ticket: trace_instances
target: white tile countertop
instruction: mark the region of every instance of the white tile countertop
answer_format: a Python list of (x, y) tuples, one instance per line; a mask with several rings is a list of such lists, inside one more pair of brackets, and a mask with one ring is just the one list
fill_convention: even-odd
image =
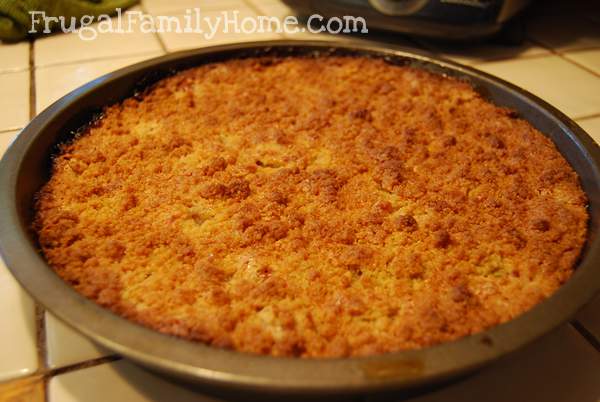
[[(99, 401), (213, 401), (212, 397), (181, 387), (149, 373), (87, 340), (63, 324), (29, 298), (0, 261), (0, 401), (64, 402)], [(369, 38), (429, 51), (501, 77), (541, 97), (571, 117), (600, 143), (600, 6), (596, 13), (578, 13), (578, 8), (556, 1), (553, 6), (538, 6), (541, 10), (529, 24), (527, 40), (520, 46), (480, 45), (445, 45), (427, 40), (378, 35)], [(162, 33), (145, 33), (138, 31), (130, 34), (100, 34), (95, 41), (82, 41), (77, 34), (58, 34), (19, 44), (0, 44), (0, 87), (3, 93), (0, 99), (0, 156), (30, 119), (68, 92), (104, 74), (145, 59), (184, 49), (234, 42), (279, 39), (314, 39), (349, 40), (345, 37), (303, 33), (288, 35), (273, 33), (244, 34), (218, 33), (209, 41), (192, 34)], [(600, 295), (569, 323), (537, 342), (467, 379), (426, 395), (411, 399), (416, 402), (460, 401), (600, 401)], [(168, 15), (183, 19), (186, 7), (200, 7), (205, 14), (225, 12), (251, 16), (266, 15), (282, 18), (292, 12), (278, 0), (144, 0), (133, 9), (152, 15)]]

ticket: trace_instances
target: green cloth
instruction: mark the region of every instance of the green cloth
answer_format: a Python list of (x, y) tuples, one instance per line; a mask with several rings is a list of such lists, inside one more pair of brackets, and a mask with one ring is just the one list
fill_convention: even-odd
[[(18, 41), (27, 38), (28, 32), (31, 28), (32, 16), (28, 13), (31, 11), (44, 11), (46, 15), (55, 17), (64, 16), (68, 27), (71, 17), (75, 17), (79, 21), (82, 16), (86, 15), (97, 16), (103, 14), (113, 15), (116, 8), (126, 8), (138, 2), (138, 0), (0, 0), (0, 40), (5, 41)], [(45, 28), (43, 23), (36, 26), (39, 33)], [(53, 23), (52, 29), (56, 29), (58, 25)]]

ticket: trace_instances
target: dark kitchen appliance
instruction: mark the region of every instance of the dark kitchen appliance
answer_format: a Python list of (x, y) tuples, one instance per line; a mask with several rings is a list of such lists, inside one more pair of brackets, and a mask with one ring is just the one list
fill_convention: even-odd
[(502, 31), (512, 18), (518, 15), (531, 0), (282, 0), (289, 6), (302, 16), (306, 17), (317, 14), (326, 18), (353, 16), (365, 18), (369, 30), (380, 30), (424, 36), (450, 40), (461, 40), (490, 37)]

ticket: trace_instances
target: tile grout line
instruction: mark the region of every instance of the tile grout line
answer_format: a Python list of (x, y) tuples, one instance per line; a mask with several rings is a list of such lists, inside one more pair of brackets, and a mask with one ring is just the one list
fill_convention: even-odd
[(36, 316), (37, 338), (38, 360), (38, 370), (42, 375), (43, 398), (44, 402), (48, 402), (48, 388), (47, 365), (46, 337), (45, 324), (45, 311), (42, 306), (36, 303)]
[[(490, 63), (502, 62), (513, 61), (527, 60), (536, 59), (555, 56), (556, 55), (550, 52), (548, 53), (534, 54), (525, 56), (509, 57), (503, 57), (493, 58), (488, 60), (480, 61), (469, 64), (467, 64), (460, 62), (458, 63), (464, 64), (468, 66), (478, 66)], [(544, 49), (549, 51), (549, 49), (545, 48)], [(447, 58), (449, 57), (444, 57)]]
[(45, 374), (46, 382), (52, 377), (59, 375), (65, 374), (71, 372), (85, 369), (97, 366), (105, 363), (109, 363), (121, 360), (123, 359), (122, 356), (115, 354), (105, 356), (69, 365), (47, 370), (44, 374)]
[(67, 66), (85, 63), (95, 62), (107, 60), (115, 60), (146, 55), (149, 54), (155, 53), (158, 51), (144, 51), (142, 52), (137, 52), (120, 55), (104, 57), (97, 57), (86, 59), (69, 61), (67, 62), (61, 62), (38, 66), (34, 69), (43, 69), (55, 67)]
[(600, 50), (600, 45), (590, 45), (588, 46), (584, 46), (580, 48), (571, 49), (571, 50), (568, 49), (562, 53), (566, 54), (567, 53), (579, 53), (594, 50)]
[[(154, 35), (156, 38), (162, 50), (165, 54), (168, 54), (169, 52), (163, 40), (155, 28), (154, 33)], [(147, 10), (144, 2), (140, 2), (140, 7), (143, 13), (146, 14), (151, 15)]]
[[(37, 373), (44, 374), (46, 371), (46, 344), (45, 321), (45, 313), (43, 308), (39, 303), (35, 302), (35, 316), (36, 338), (36, 345), (38, 365)], [(29, 116), (30, 122), (36, 115), (36, 92), (35, 69), (35, 61), (34, 40), (29, 40)], [(42, 375), (42, 401), (47, 402), (47, 383), (46, 376)]]
[(246, 5), (248, 7), (258, 15), (262, 15), (262, 11), (252, 3), (247, 0), (242, 0), (241, 3)]
[[(27, 380), (32, 381), (35, 383), (42, 382), (44, 393), (43, 401), (48, 401), (48, 384), (51, 379), (56, 376), (94, 367), (123, 360), (123, 357), (117, 354), (113, 354), (86, 360), (58, 367), (50, 369), (46, 367), (46, 368), (27, 375), (21, 376), (6, 380), (0, 381), (0, 385), (4, 385)], [(37, 399), (31, 402), (43, 402)], [(1, 394), (0, 396), (0, 401), (4, 401)]]
[(45, 369), (42, 374), (43, 388), (43, 398), (44, 402), (49, 402), (49, 386), (50, 380), (56, 376), (90, 368), (104, 364), (121, 360), (123, 358), (118, 355), (111, 355), (93, 359), (65, 366), (52, 369)]
[(29, 68), (29, 66), (26, 67), (0, 70), (0, 75), (10, 74), (26, 72)]
[[(556, 56), (565, 61), (593, 75), (598, 78), (600, 78), (600, 73), (597, 72), (583, 65), (564, 56), (564, 54), (569, 52), (561, 52), (557, 50), (547, 46), (541, 42), (531, 37), (527, 36), (528, 40), (529, 40), (541, 47), (549, 51), (552, 55)], [(581, 50), (582, 51), (590, 49), (583, 48), (581, 49), (573, 50), (573, 52)], [(592, 49), (596, 47), (591, 47)]]
[(575, 53), (593, 50), (600, 50), (600, 45), (591, 44), (587, 45), (582, 45), (579, 47), (571, 48), (567, 48), (563, 51), (555, 49), (550, 46), (539, 40), (528, 36), (526, 40), (530, 41), (543, 48), (557, 55), (568, 53)]
[(584, 65), (578, 62), (567, 57), (560, 53), (556, 54), (562, 59), (586, 71), (590, 73), (598, 78), (600, 78), (600, 73), (595, 71)]
[(600, 117), (600, 113), (592, 113), (594, 114), (586, 115), (581, 117), (573, 118), (574, 121), (578, 122), (583, 120), (583, 121), (591, 119)]
[(34, 40), (30, 40), (29, 45), (29, 116), (30, 120), (34, 118), (36, 114), (36, 97), (35, 74), (35, 63)]
[(45, 328), (45, 311), (41, 305), (40, 306), (36, 301), (35, 308), (36, 337), (36, 344), (38, 363), (38, 372), (46, 372), (46, 352), (45, 343), (46, 339)]
[[(248, 0), (241, 0), (242, 4), (243, 4), (252, 11), (258, 16), (268, 15), (267, 14), (263, 12), (260, 8), (250, 1)], [(272, 21), (271, 24), (271, 28), (273, 28), (273, 29), (270, 33), (277, 35), (279, 40), (292, 40), (283, 33), (281, 32), (277, 32), (274, 28), (275, 28)]]
[[(600, 74), (564, 56), (564, 54), (548, 46), (532, 37), (527, 35), (526, 39), (533, 43), (545, 49), (551, 53), (546, 56), (555, 56), (572, 65), (591, 74), (597, 78), (600, 78)], [(600, 116), (600, 113), (591, 113), (593, 114), (581, 116), (576, 118), (570, 117), (573, 121), (577, 121), (594, 118)], [(581, 50), (590, 50), (588, 49), (578, 49)]]
[[(255, 5), (249, 1), (247, 0), (241, 0), (241, 4), (245, 5), (248, 8), (258, 16), (264, 15), (264, 13)], [(272, 31), (271, 33), (278, 35), (279, 39), (288, 39), (283, 34), (278, 32)], [(271, 29), (275, 28), (274, 27), (272, 22), (270, 22)]]
[(596, 351), (600, 352), (600, 340), (595, 337), (579, 320), (574, 320), (570, 322), (570, 323), (573, 328), (593, 347)]
[(19, 131), (23, 129), (23, 127), (21, 127), (17, 128), (1, 129), (0, 130), (0, 135), (10, 133), (15, 131)]

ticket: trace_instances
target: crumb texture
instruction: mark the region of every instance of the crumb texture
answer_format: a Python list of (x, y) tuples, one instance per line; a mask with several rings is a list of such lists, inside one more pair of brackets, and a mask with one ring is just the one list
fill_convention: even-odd
[(142, 96), (107, 108), (104, 117), (71, 143), (64, 145), (55, 159), (51, 178), (38, 195), (35, 226), (43, 253), (57, 273), (83, 295), (129, 319), (167, 334), (239, 351), (280, 356), (327, 357), (369, 355), (429, 346), (475, 333), (516, 317), (553, 293), (571, 275), (586, 238), (587, 222), (586, 199), (575, 173), (550, 140), (512, 112), (488, 103), (466, 83), (409, 67), (395, 66), (381, 60), (356, 57), (255, 58), (204, 65), (162, 80)]

